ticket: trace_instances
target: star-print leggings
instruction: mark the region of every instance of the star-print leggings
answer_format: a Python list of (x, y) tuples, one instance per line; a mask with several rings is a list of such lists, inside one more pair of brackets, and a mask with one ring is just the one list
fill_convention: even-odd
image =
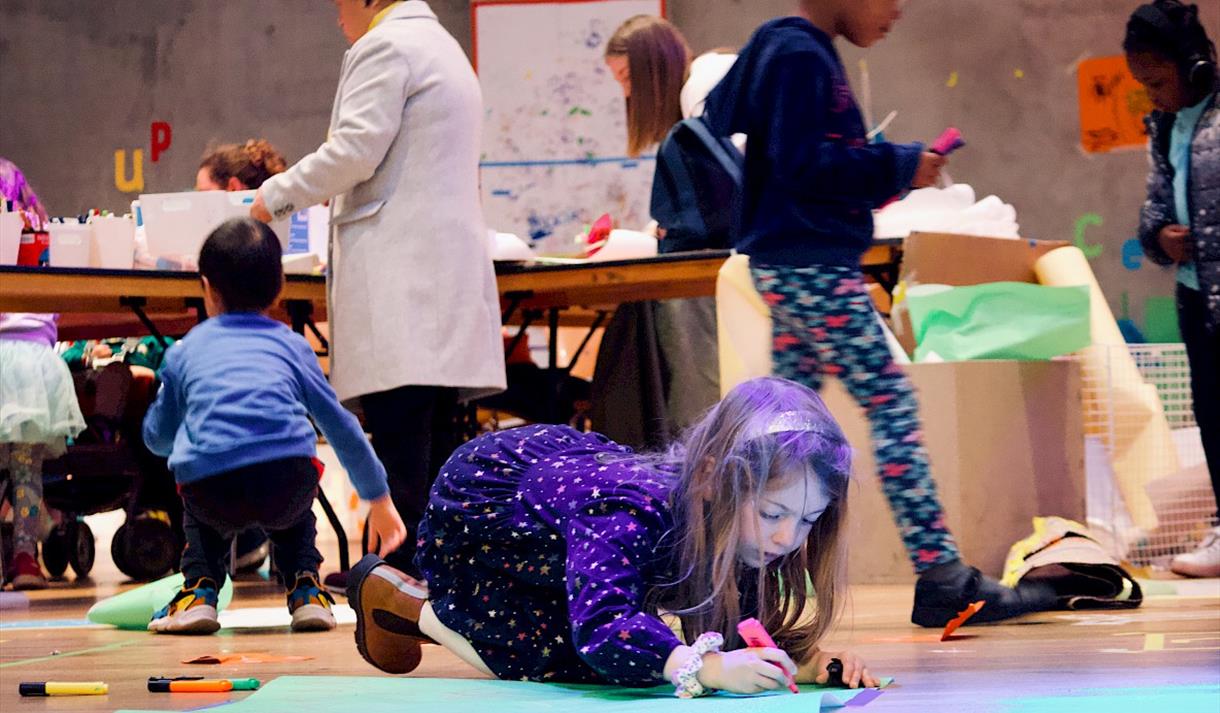
[(43, 446), (39, 444), (13, 443), (0, 444), (0, 448), (7, 450), (13, 511), (14, 535), (14, 554), (25, 553), (37, 558), (37, 548), (42, 527), (41, 513), (43, 485), (42, 480)]
[(914, 569), (919, 572), (959, 558), (958, 547), (943, 521), (943, 513), (929, 469), (915, 395), (907, 376), (893, 360), (859, 269), (836, 266), (787, 267), (751, 266), (755, 286), (771, 309), (773, 324), (773, 373), (819, 390), (825, 376), (837, 376), (866, 413), (870, 423), (878, 474)]

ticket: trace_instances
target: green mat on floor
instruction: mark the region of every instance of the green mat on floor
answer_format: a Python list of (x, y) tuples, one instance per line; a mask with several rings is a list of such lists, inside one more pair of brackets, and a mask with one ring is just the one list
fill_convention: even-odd
[[(305, 676), (279, 677), (248, 697), (237, 702), (208, 709), (217, 713), (331, 713), (350, 710), (362, 713), (401, 713), (405, 710), (429, 711), (435, 713), (462, 713), (469, 711), (504, 713), (531, 713), (542, 711), (593, 713), (639, 713), (643, 711), (679, 711), (691, 713), (691, 702), (674, 698), (671, 687), (636, 689), (583, 685), (546, 684), (478, 679), (459, 679)], [(842, 706), (864, 691), (837, 689), (806, 685), (799, 696), (785, 691), (749, 697), (721, 694), (698, 700), (697, 705), (701, 713), (720, 711), (781, 713), (794, 712), (808, 713), (821, 708)], [(120, 711), (117, 713), (146, 713), (139, 711)]]

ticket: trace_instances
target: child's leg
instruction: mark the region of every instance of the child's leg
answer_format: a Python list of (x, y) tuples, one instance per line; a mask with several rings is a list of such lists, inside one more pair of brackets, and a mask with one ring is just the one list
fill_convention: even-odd
[(483, 673), (494, 677), (494, 673), (486, 665), (470, 643), (464, 637), (450, 629), (440, 622), (433, 611), (430, 602), (425, 602), (421, 610), (418, 625), (421, 631), (437, 643), (443, 646), (462, 660)]
[(149, 631), (167, 634), (212, 634), (219, 629), (218, 612), (219, 591), (225, 580), (225, 557), (227, 553), (229, 537), (215, 529), (200, 517), (188, 494), (184, 491), (184, 514), (183, 525), (186, 542), (181, 561), (184, 583), (182, 589), (163, 607), (154, 614), (148, 626)]
[(1202, 292), (1177, 285), (1179, 322), (1190, 365), (1193, 408), (1201, 434), (1207, 466), (1209, 470), (1220, 520), (1220, 328), (1213, 332), (1208, 331), (1206, 301)]
[(284, 529), (268, 530), (268, 536), (272, 544), (273, 559), (279, 571), (279, 575), (287, 592), (287, 604), (292, 617), (292, 630), (298, 632), (333, 630), (337, 624), (332, 611), (334, 600), (331, 594), (323, 589), (318, 577), (318, 570), (322, 557), (316, 546), (316, 520), (311, 508), (307, 507), (294, 524)]
[(1205, 296), (1199, 291), (1187, 288), (1179, 284), (1177, 290), (1179, 323), (1190, 366), (1193, 407), (1200, 433), (1217, 509), (1216, 525), (1208, 532), (1195, 550), (1178, 556), (1172, 560), (1170, 568), (1176, 574), (1193, 577), (1220, 577), (1220, 328), (1210, 332), (1207, 327), (1207, 309)]
[(187, 501), (184, 508), (183, 525), (186, 544), (181, 560), (181, 570), (188, 585), (201, 577), (211, 578), (218, 587), (224, 583), (227, 571), (226, 560), (229, 550), (229, 538), (206, 523), (195, 514), (191, 503)]
[(815, 269), (752, 269), (758, 289), (772, 309), (775, 327), (774, 364), (776, 374), (818, 388), (821, 374), (837, 375), (864, 410), (870, 422), (879, 476), (908, 554), (917, 572), (960, 558), (954, 539), (944, 525), (943, 512), (929, 468), (914, 393), (903, 371), (894, 362), (859, 272), (849, 268), (823, 266)]
[(36, 558), (38, 545), (42, 528), (41, 515), (43, 490), (42, 475), (43, 451), (40, 444), (13, 443), (10, 450), (10, 472), (13, 491), (14, 525), (14, 555), (23, 553)]
[(788, 308), (800, 299), (800, 295), (785, 270), (752, 267), (751, 271), (756, 288), (765, 301), (772, 307), (772, 371), (774, 375), (800, 383), (816, 391), (820, 391), (823, 384), (823, 373), (820, 365), (815, 342), (809, 339), (808, 333), (812, 325), (805, 323), (806, 316), (794, 313)]
[(282, 529), (268, 530), (268, 537), (272, 544), (272, 556), (278, 570), (282, 582), (287, 589), (292, 589), (298, 575), (316, 575), (323, 558), (316, 545), (316, 518), (311, 507), (306, 507), (299, 515), (295, 522)]

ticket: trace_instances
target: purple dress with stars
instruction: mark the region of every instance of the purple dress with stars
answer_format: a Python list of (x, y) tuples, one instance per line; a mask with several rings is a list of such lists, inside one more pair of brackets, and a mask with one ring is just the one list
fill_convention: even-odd
[(672, 580), (669, 550), (663, 543), (673, 526), (668, 499), (677, 478), (639, 463), (630, 450), (596, 434), (585, 434), (564, 426), (531, 426), (482, 436), (460, 447), (445, 465), (434, 486), (421, 527), (417, 563), (428, 581), (433, 610), (443, 624), (466, 638), (498, 678), (650, 686), (664, 683), (663, 669), (670, 652), (682, 642), (645, 602), (651, 587)]

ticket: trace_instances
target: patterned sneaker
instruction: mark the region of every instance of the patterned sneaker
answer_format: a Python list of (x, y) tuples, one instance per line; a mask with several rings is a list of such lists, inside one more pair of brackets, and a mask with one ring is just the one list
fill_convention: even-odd
[(365, 660), (382, 671), (393, 674), (407, 674), (418, 666), (422, 657), (421, 644), (430, 641), (419, 628), (420, 613), (429, 596), (426, 586), (402, 572), (388, 565), (375, 554), (368, 554), (349, 573), (348, 601), (358, 617), (355, 637), (358, 650)]
[(47, 579), (35, 558), (29, 552), (20, 552), (15, 555), (8, 579), (12, 582), (12, 587), (14, 591), (47, 589), (48, 584)]
[(1172, 560), (1171, 571), (1181, 576), (1200, 578), (1211, 578), (1220, 577), (1220, 526), (1210, 529), (1194, 551), (1185, 554), (1179, 555)]
[(288, 608), (292, 616), (292, 628), (293, 632), (330, 631), (336, 627), (336, 622), (331, 608), (334, 604), (334, 598), (320, 586), (316, 573), (301, 573), (297, 575), (294, 587), (287, 595)]
[(214, 580), (208, 577), (201, 577), (183, 586), (167, 606), (155, 613), (147, 628), (151, 631), (169, 634), (211, 634), (220, 629), (217, 610), (219, 588)]

